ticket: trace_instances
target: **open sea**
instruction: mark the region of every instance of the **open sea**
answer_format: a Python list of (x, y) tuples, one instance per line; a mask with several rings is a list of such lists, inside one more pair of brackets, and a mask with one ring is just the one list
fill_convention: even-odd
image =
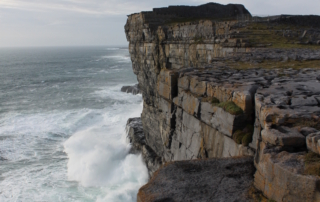
[(68, 48), (0, 48), (0, 202), (32, 202), (87, 201), (128, 202), (136, 201), (136, 195), (139, 188), (147, 182), (148, 178), (147, 170), (140, 155), (128, 154), (130, 147), (126, 140), (125, 125), (128, 118), (140, 116), (142, 109), (142, 95), (133, 95), (120, 92), (122, 85), (132, 85), (137, 83), (136, 77), (132, 71), (132, 65), (127, 48), (109, 47), (72, 47)]

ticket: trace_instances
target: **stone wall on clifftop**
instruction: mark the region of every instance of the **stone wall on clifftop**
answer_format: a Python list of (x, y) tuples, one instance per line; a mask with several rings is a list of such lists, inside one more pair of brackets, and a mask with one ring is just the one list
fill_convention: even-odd
[(175, 6), (129, 15), (125, 28), (134, 72), (137, 76), (139, 87), (143, 95), (143, 111), (141, 115), (142, 130), (144, 137), (143, 144), (158, 161), (144, 159), (151, 169), (150, 176), (160, 165), (154, 164), (183, 160), (249, 156), (254, 157), (254, 165), (257, 170), (254, 176), (254, 185), (266, 196), (277, 201), (320, 201), (319, 178), (306, 174), (305, 157), (309, 151), (319, 153), (318, 141), (320, 126), (319, 122), (320, 112), (320, 70), (320, 46), (316, 44), (320, 36), (317, 23), (309, 22), (310, 27), (302, 26), (298, 23), (303, 19), (320, 19), (320, 16), (296, 16), (276, 17), (266, 22), (236, 21), (238, 15), (251, 15), (242, 5), (223, 5), (212, 3), (197, 7)]

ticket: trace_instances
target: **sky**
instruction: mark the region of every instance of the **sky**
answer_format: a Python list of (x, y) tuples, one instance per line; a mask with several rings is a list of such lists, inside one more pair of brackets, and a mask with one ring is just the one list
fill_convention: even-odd
[[(128, 15), (142, 11), (149, 11), (153, 8), (162, 7), (166, 7), (170, 5), (200, 5), (210, 2), (202, 0), (134, 0), (0, 0), (0, 47), (27, 47), (50, 46), (124, 46), (128, 45), (124, 31), (124, 26)], [(259, 15), (298, 14), (306, 15), (307, 14), (320, 15), (320, 0), (220, 0), (216, 0), (217, 3), (226, 4), (230, 3), (243, 4), (252, 14)]]

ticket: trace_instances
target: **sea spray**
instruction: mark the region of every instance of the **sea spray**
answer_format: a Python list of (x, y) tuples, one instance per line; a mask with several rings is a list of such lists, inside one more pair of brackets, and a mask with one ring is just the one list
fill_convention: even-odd
[(127, 49), (116, 48), (108, 50), (102, 47), (90, 47), (86, 48), (45, 48), (0, 50), (0, 197), (1, 202), (21, 201), (25, 202), (34, 201), (53, 201), (58, 202), (73, 201), (90, 202), (94, 201), (127, 202), (135, 202), (138, 189), (147, 181), (147, 171), (139, 155), (128, 154), (129, 146), (126, 142), (125, 125), (128, 118), (140, 116), (142, 108), (142, 100), (141, 95), (133, 95), (120, 92), (122, 85), (132, 85), (136, 83), (136, 77), (132, 72), (132, 66)]
[(130, 113), (130, 109), (128, 109), (127, 113), (110, 117), (106, 117), (103, 123), (78, 132), (72, 135), (64, 144), (65, 151), (68, 155), (69, 159), (68, 166), (68, 180), (80, 182), (83, 187), (104, 187), (107, 196), (99, 197), (99, 200), (108, 201), (134, 201), (136, 197), (137, 191), (141, 186), (147, 182), (148, 177), (147, 170), (140, 155), (136, 155), (128, 154), (130, 147), (125, 140), (125, 122), (129, 117), (138, 116), (142, 109), (141, 105)]

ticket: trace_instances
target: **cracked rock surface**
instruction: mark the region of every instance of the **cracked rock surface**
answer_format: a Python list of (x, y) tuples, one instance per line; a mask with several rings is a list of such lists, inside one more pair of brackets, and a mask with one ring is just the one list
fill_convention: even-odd
[(225, 201), (232, 202), (247, 202), (254, 201), (248, 197), (248, 191), (252, 184), (253, 178), (254, 168), (251, 157), (246, 157), (242, 158), (217, 159), (185, 161), (169, 163), (155, 173), (150, 182), (139, 190), (137, 202), (144, 202), (164, 201), (169, 202), (173, 201), (178, 202), (192, 201), (205, 202)]

